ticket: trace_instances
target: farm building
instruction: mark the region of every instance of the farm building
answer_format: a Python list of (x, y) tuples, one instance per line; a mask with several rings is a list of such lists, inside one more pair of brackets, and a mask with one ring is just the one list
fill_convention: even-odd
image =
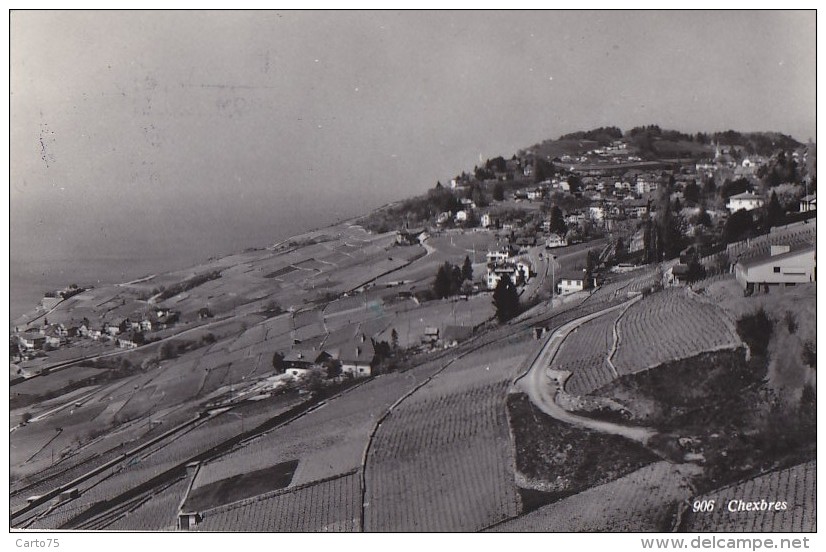
[(726, 204), (726, 208), (732, 213), (733, 213), (739, 210), (752, 210), (763, 206), (765, 200), (760, 196), (751, 192), (745, 192), (743, 193), (734, 195), (729, 198), (729, 202)]
[(357, 337), (356, 342), (352, 342), (345, 345), (341, 350), (339, 354), (339, 360), (341, 363), (341, 369), (343, 374), (350, 374), (356, 377), (369, 377), (372, 373), (371, 367), (375, 357), (375, 349), (371, 340), (362, 333)]
[(560, 281), (558, 285), (558, 290), (560, 294), (564, 294), (582, 291), (585, 289), (585, 276), (584, 271), (580, 273), (576, 273), (564, 274), (560, 277)]
[(761, 288), (767, 291), (770, 286), (793, 286), (800, 283), (816, 282), (816, 254), (814, 246), (806, 244), (801, 247), (792, 249), (787, 245), (772, 245), (768, 253), (738, 262), (735, 266), (735, 276), (737, 280), (748, 293)]

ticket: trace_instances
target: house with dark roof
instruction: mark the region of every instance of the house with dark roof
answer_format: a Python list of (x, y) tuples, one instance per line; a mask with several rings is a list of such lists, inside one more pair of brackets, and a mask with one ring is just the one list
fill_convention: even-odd
[(304, 349), (294, 348), (284, 355), (283, 363), (286, 373), (299, 378), (309, 372), (313, 367), (321, 365), (322, 363), (331, 359), (333, 357), (327, 351), (310, 349)]
[(816, 281), (816, 251), (814, 245), (802, 244), (794, 248), (788, 245), (772, 245), (769, 252), (744, 260), (739, 261), (735, 266), (735, 277), (747, 293), (759, 290), (768, 291), (771, 286), (781, 287), (794, 286), (799, 283), (807, 283)]
[(356, 338), (354, 342), (349, 342), (343, 345), (340, 350), (338, 359), (341, 364), (341, 370), (342, 374), (350, 374), (355, 377), (368, 377), (372, 375), (372, 366), (376, 355), (374, 346), (371, 339), (361, 332)]

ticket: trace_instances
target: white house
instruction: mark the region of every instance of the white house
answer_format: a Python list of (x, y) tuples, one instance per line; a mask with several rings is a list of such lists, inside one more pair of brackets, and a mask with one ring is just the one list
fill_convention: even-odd
[(762, 207), (766, 201), (759, 195), (751, 192), (745, 192), (743, 193), (734, 195), (730, 197), (726, 207), (731, 213), (741, 210), (751, 210)]
[(546, 240), (546, 248), (550, 249), (558, 247), (563, 247), (568, 245), (566, 238), (555, 233), (551, 233)]
[(605, 211), (603, 207), (597, 205), (589, 206), (589, 216), (592, 220), (597, 221), (603, 221), (605, 217)]
[(513, 263), (508, 263), (488, 268), (487, 275), (487, 286), (489, 290), (494, 290), (504, 275), (509, 277), (515, 285), (519, 279), (520, 271), (526, 284), (530, 278), (530, 266), (522, 261)]
[(559, 294), (565, 294), (585, 290), (585, 272), (580, 273), (574, 273), (562, 275), (558, 287)]
[(769, 253), (743, 261), (738, 262), (735, 266), (735, 277), (745, 290), (750, 291), (762, 288), (768, 290), (768, 286), (793, 286), (800, 283), (816, 282), (816, 254), (815, 247), (808, 245), (793, 250), (787, 245), (772, 245)]
[(461, 210), (456, 213), (454, 220), (457, 222), (466, 222), (468, 219), (468, 212), (465, 210)]
[(638, 194), (644, 194), (656, 191), (658, 188), (658, 182), (652, 178), (638, 178), (636, 185), (636, 190)]

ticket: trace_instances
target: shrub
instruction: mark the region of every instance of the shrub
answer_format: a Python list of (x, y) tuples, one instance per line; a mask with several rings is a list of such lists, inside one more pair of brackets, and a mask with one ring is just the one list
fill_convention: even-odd
[(737, 331), (741, 338), (749, 347), (753, 353), (761, 356), (765, 356), (767, 352), (767, 348), (774, 329), (774, 324), (761, 306), (755, 313), (741, 317), (737, 322)]

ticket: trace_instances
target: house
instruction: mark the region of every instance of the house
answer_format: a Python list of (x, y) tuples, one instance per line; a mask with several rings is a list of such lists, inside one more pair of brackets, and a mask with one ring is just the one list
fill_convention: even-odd
[(566, 273), (561, 276), (558, 286), (557, 285), (559, 294), (566, 294), (585, 290), (585, 271), (577, 273)]
[(648, 177), (641, 177), (637, 179), (636, 188), (637, 194), (641, 195), (653, 192), (658, 189), (658, 182), (654, 178)]
[(26, 349), (42, 349), (46, 342), (46, 338), (40, 330), (40, 328), (32, 327), (19, 334), (18, 335), (18, 340), (21, 346)]
[(743, 193), (734, 195), (730, 197), (726, 207), (731, 213), (741, 210), (751, 210), (762, 207), (765, 203), (762, 197), (752, 192), (745, 192)]
[(445, 223), (449, 220), (451, 216), (451, 212), (442, 212), (437, 216), (436, 223), (437, 225), (441, 225)]
[(814, 246), (807, 244), (803, 244), (793, 249), (788, 245), (771, 245), (768, 253), (742, 261), (737, 262), (735, 266), (735, 278), (748, 294), (760, 289), (768, 291), (770, 286), (793, 286), (800, 283), (816, 282), (816, 251)]
[(362, 333), (357, 337), (355, 342), (348, 343), (340, 349), (339, 358), (342, 374), (350, 374), (354, 377), (368, 377), (372, 375), (372, 366), (376, 355), (372, 340)]
[(108, 324), (103, 327), (103, 332), (111, 336), (115, 336), (121, 333), (120, 326), (121, 325), (112, 324)]
[(555, 233), (551, 233), (546, 240), (546, 249), (550, 249), (559, 247), (563, 247), (568, 245), (566, 238)]
[(129, 334), (125, 335), (120, 335), (115, 341), (115, 345), (120, 348), (127, 349), (133, 349), (139, 347), (139, 339), (136, 334)]
[(298, 377), (305, 375), (314, 367), (333, 358), (328, 352), (309, 349), (300, 349), (294, 348), (287, 353), (283, 359), (283, 365), (285, 369), (285, 373)]
[(149, 319), (145, 319), (140, 322), (140, 330), (145, 332), (153, 330), (152, 329), (152, 323)]
[(467, 339), (472, 335), (474, 329), (470, 326), (465, 326), (447, 325), (445, 328), (442, 339), (443, 347), (454, 347), (458, 345), (458, 343)]
[(542, 200), (545, 195), (545, 189), (538, 187), (528, 191), (527, 194), (527, 199), (533, 201)]
[(46, 329), (44, 334), (45, 340), (44, 345), (50, 347), (58, 348), (64, 341), (63, 337), (59, 331), (55, 326), (51, 326)]
[(603, 221), (605, 217), (605, 212), (604, 207), (595, 205), (591, 205), (593, 206), (589, 206), (589, 215), (590, 219), (599, 222)]
[(429, 345), (434, 346), (439, 340), (439, 336), (440, 332), (438, 327), (426, 327), (423, 335), (420, 342), (424, 345)]
[(799, 208), (799, 212), (803, 213), (817, 210), (816, 209), (816, 194), (804, 196), (800, 201)]
[(487, 276), (487, 286), (489, 290), (495, 289), (502, 277), (506, 274), (515, 285), (520, 279), (520, 274), (526, 284), (530, 278), (530, 266), (521, 261), (519, 262), (510, 262), (488, 267)]
[(399, 245), (419, 245), (427, 236), (424, 228), (403, 228), (396, 232), (396, 243)]
[(457, 222), (465, 222), (468, 220), (469, 216), (468, 211), (464, 210), (460, 210), (455, 214), (454, 219)]
[(513, 255), (517, 254), (517, 251), (511, 246), (509, 245), (495, 251), (490, 251), (486, 254), (486, 258), (488, 265), (494, 265), (508, 262)]
[(487, 228), (492, 226), (497, 227), (499, 226), (500, 222), (498, 217), (493, 217), (488, 213), (481, 215), (480, 224), (483, 228)]

